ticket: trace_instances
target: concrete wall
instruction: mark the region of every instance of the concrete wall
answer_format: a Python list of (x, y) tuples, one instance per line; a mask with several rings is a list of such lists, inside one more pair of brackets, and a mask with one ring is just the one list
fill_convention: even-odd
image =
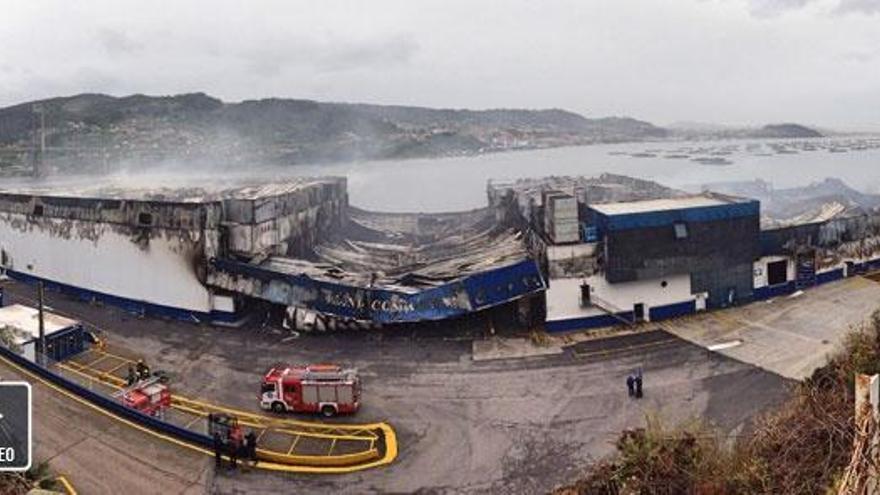
[(201, 312), (208, 312), (212, 310), (209, 290), (200, 282), (198, 271), (203, 264), (204, 237), (199, 231), (152, 228), (147, 233), (142, 229), (104, 223), (53, 218), (29, 218), (21, 214), (0, 213), (0, 264), (3, 268), (56, 282), (130, 299)]
[(600, 309), (592, 307), (582, 308), (580, 304), (580, 286), (585, 280), (591, 287), (591, 296), (594, 302), (612, 312), (632, 311), (635, 304), (640, 303), (645, 304), (645, 315), (648, 315), (650, 308), (696, 300), (692, 293), (690, 276), (686, 274), (679, 274), (660, 279), (629, 282), (613, 284), (608, 283), (603, 276), (597, 275), (586, 278), (567, 278), (551, 280), (547, 293), (547, 321), (570, 319), (597, 315), (606, 313)]

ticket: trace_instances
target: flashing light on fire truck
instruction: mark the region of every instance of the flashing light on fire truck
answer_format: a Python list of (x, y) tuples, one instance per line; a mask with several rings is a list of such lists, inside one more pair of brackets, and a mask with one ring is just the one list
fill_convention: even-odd
[(327, 418), (338, 414), (348, 414), (356, 412), (360, 403), (360, 381), (356, 369), (345, 369), (337, 365), (329, 364), (318, 364), (303, 366), (292, 366), (280, 364), (273, 367), (264, 375), (261, 388), (260, 404), (263, 409), (270, 409), (276, 413), (294, 412), (320, 413)]

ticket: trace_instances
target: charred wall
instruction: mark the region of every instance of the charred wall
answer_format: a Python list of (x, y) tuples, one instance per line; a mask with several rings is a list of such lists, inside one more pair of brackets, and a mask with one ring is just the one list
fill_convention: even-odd
[(328, 180), (284, 194), (246, 199), (228, 199), (223, 201), (224, 219), (224, 236), (228, 253), (245, 258), (264, 255), (306, 256), (316, 244), (337, 232), (345, 225), (348, 200), (345, 179)]
[(239, 189), (218, 195), (199, 197), (188, 201), (47, 196), (36, 194), (0, 193), (0, 267), (10, 272), (130, 300), (201, 312), (212, 312), (214, 301), (207, 283), (210, 260), (238, 253), (249, 259), (263, 253), (304, 253), (325, 235), (344, 225), (347, 205), (345, 179), (315, 179), (299, 187), (280, 184), (275, 194), (263, 194), (264, 189)]
[(720, 270), (742, 264), (750, 264), (759, 254), (759, 219), (755, 216), (703, 222), (686, 222), (687, 237), (683, 239), (676, 238), (674, 226), (670, 225), (615, 231), (606, 234), (606, 249), (604, 259), (604, 267), (608, 281), (614, 283), (657, 278), (672, 274)]
[(766, 256), (775, 255), (793, 255), (814, 252), (817, 270), (839, 266), (846, 261), (854, 261), (874, 259), (880, 256), (880, 214), (869, 214), (849, 217), (837, 218), (826, 221), (765, 230), (761, 232), (762, 255)]
[(207, 228), (216, 228), (220, 221), (220, 207), (216, 204), (134, 200), (82, 198), (9, 194), (0, 194), (0, 213), (15, 214), (22, 215), (32, 219), (51, 218), (62, 220), (74, 220), (105, 223), (134, 228), (147, 227), (174, 229), (201, 230)]

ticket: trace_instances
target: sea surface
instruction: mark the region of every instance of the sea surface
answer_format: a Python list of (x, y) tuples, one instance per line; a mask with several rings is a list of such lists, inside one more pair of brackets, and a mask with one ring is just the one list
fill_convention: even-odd
[(762, 179), (777, 189), (807, 185), (830, 177), (839, 178), (855, 189), (869, 193), (880, 193), (880, 140), (879, 136), (790, 140), (669, 141), (611, 144), (491, 153), (476, 156), (303, 165), (283, 167), (237, 166), (218, 169), (173, 161), (151, 167), (128, 168), (123, 164), (114, 172), (102, 177), (58, 175), (39, 180), (26, 177), (0, 179), (0, 189), (53, 189), (60, 195), (70, 188), (89, 186), (148, 188), (196, 188), (214, 180), (232, 188), (251, 180), (276, 181), (288, 176), (321, 176), (334, 175), (347, 177), (350, 204), (370, 210), (397, 212), (433, 212), (456, 211), (485, 207), (487, 203), (486, 187), (489, 181), (509, 181), (521, 178), (570, 175), (596, 176), (606, 172), (653, 180), (668, 186), (695, 191), (713, 183)]
[[(348, 177), (350, 204), (372, 210), (438, 212), (478, 208), (487, 205), (486, 187), (489, 180), (505, 181), (519, 178), (555, 175), (596, 175), (606, 172), (653, 180), (669, 186), (696, 190), (708, 183), (760, 179), (768, 181), (776, 188), (801, 186), (830, 177), (840, 178), (852, 187), (865, 192), (880, 193), (880, 139), (872, 138), (790, 140), (671, 142), (611, 144), (506, 152), (464, 157), (359, 162), (296, 167), (295, 175), (344, 175)], [(695, 159), (714, 164), (699, 163)]]

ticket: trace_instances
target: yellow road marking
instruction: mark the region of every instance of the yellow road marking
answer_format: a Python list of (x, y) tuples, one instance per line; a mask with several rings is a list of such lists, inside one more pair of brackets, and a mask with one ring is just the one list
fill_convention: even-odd
[[(383, 423), (373, 423), (353, 425), (309, 422), (260, 414), (231, 407), (213, 404), (197, 399), (176, 396), (172, 398), (192, 409), (202, 408), (207, 410), (231, 414), (240, 417), (248, 417), (251, 421), (269, 425), (286, 426), (298, 426), (308, 428), (316, 428), (335, 429), (342, 431), (380, 429)], [(120, 355), (107, 351), (90, 349), (90, 351), (111, 356), (130, 363), (135, 362)], [(110, 374), (107, 378), (120, 385), (124, 384), (125, 380)], [(82, 365), (77, 363), (78, 367)]]
[(256, 443), (258, 443), (268, 430), (268, 428), (263, 428), (265, 429), (261, 429), (259, 435), (257, 436)]
[(103, 373), (103, 375), (109, 378), (111, 376), (116, 376), (112, 374), (114, 373), (121, 368), (127, 364), (127, 363), (124, 362), (111, 369)]
[[(366, 437), (362, 437), (355, 434), (337, 433), (332, 433), (332, 429), (330, 429), (331, 433), (295, 430), (285, 428), (281, 428), (276, 426), (275, 431), (298, 437), (303, 436), (336, 441), (336, 439), (340, 439), (352, 441), (370, 441), (377, 438), (375, 434), (364, 429), (355, 431), (369, 435)], [(197, 421), (207, 416), (207, 411), (190, 408), (174, 402), (177, 398), (173, 398), (172, 407), (185, 413), (194, 415), (195, 417), (186, 427), (188, 428)], [(240, 424), (244, 426), (262, 430), (261, 435), (268, 429), (274, 427), (258, 421), (250, 421), (239, 418)], [(90, 374), (69, 368), (69, 371), (79, 374), (89, 379), (94, 379)], [(121, 391), (123, 387), (112, 384), (104, 384)], [(314, 428), (323, 428), (323, 426), (315, 425)], [(66, 368), (64, 364), (59, 364), (60, 367)], [(179, 398), (185, 401), (185, 398)]]
[(111, 356), (105, 355), (104, 355), (100, 357), (91, 362), (87, 363), (89, 364), (84, 365), (85, 367), (92, 368), (97, 364), (102, 361), (106, 359)]
[(193, 425), (199, 421), (203, 419), (203, 417), (201, 416), (195, 416), (192, 420), (188, 422), (184, 428), (187, 429), (188, 429)]
[(122, 387), (110, 383), (102, 382), (97, 378), (83, 371), (75, 369), (59, 363), (58, 366), (61, 368), (73, 373), (80, 375), (86, 379), (95, 381), (100, 384), (121, 391)]
[[(352, 425), (330, 425), (285, 419), (281, 420), (264, 415), (258, 415), (237, 409), (211, 405), (198, 401), (189, 400), (194, 405), (203, 404), (217, 410), (243, 416), (247, 416), (258, 420), (310, 428), (336, 430), (348, 430), (381, 429), (385, 440), (385, 456), (370, 462), (349, 466), (341, 466), (327, 465), (323, 460), (317, 465), (299, 465), (265, 461), (260, 462), (259, 467), (264, 470), (321, 474), (336, 474), (349, 473), (386, 465), (394, 461), (398, 454), (396, 434), (388, 423), (375, 423)], [(0, 355), (0, 361), (54, 390), (110, 418), (121, 422), (141, 431), (183, 447), (212, 456), (214, 452), (147, 428), (104, 409), (46, 380), (4, 357)], [(75, 366), (65, 366), (59, 363), (64, 369), (78, 373), (91, 380), (101, 381), (101, 375), (94, 376), (79, 370), (84, 370), (85, 366), (70, 360), (66, 362)], [(108, 355), (129, 363), (135, 362), (123, 356), (105, 351), (106, 346), (102, 340), (98, 344), (99, 350), (92, 348), (85, 351)], [(126, 383), (123, 379), (105, 373), (104, 377), (117, 383)], [(346, 454), (335, 457), (340, 459), (362, 457), (362, 454)], [(99, 326), (81, 318), (77, 318), (99, 330)], [(119, 389), (123, 387), (105, 382), (104, 385)], [(310, 461), (309, 456), (297, 456), (304, 462)], [(371, 433), (375, 438), (379, 436)]]
[(288, 450), (287, 455), (291, 455), (295, 448), (301, 437), (302, 436), (296, 436), (293, 440), (289, 449)]
[(588, 352), (582, 352), (574, 351), (573, 354), (579, 358), (584, 358), (598, 356), (607, 356), (615, 353), (635, 351), (658, 347), (670, 344), (677, 342), (677, 339), (666, 339), (666, 340), (651, 342), (648, 343), (608, 349)]
[(56, 479), (62, 486), (67, 494), (68, 495), (79, 495), (75, 489), (68, 479), (63, 475), (59, 475)]
[[(394, 461), (398, 454), (396, 435), (390, 425), (383, 423), (378, 423), (378, 428), (383, 430), (386, 447), (384, 456), (371, 462), (349, 466), (305, 465), (284, 464), (270, 461), (260, 461), (257, 466), (261, 469), (273, 471), (319, 474), (339, 474), (350, 473), (387, 465)], [(209, 456), (214, 456), (213, 452), (202, 447), (179, 440), (166, 434), (155, 431), (100, 407), (77, 395), (72, 393), (24, 368), (4, 356), (0, 356), (0, 360), (10, 367), (38, 382), (81, 404), (123, 424), (125, 424), (142, 432), (176, 445)]]

